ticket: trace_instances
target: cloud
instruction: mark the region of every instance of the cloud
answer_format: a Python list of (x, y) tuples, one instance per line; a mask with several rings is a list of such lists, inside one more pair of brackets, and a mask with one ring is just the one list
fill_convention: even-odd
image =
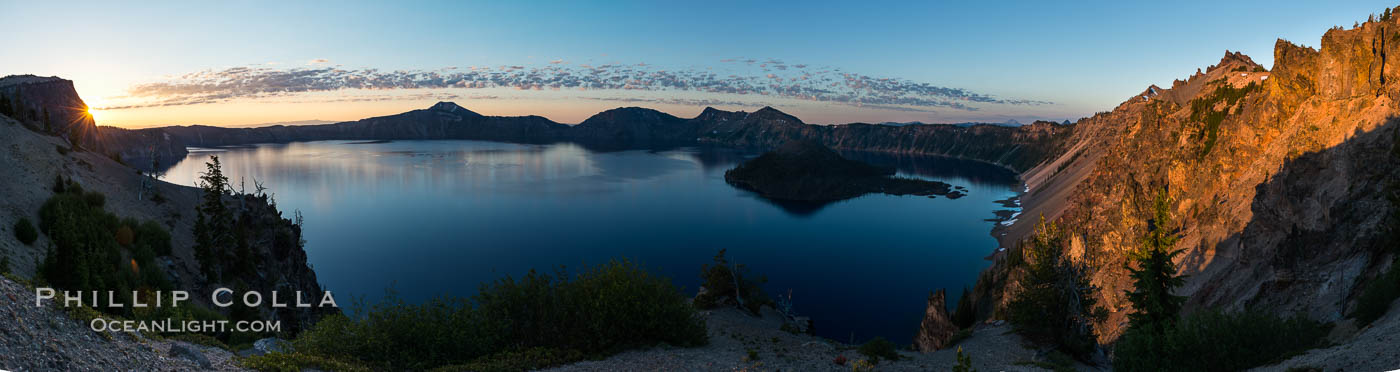
[(780, 105), (761, 101), (744, 101), (712, 99), (658, 98), (621, 97), (583, 97), (588, 100), (630, 103), (643, 103), (666, 104), (689, 106), (730, 106), (751, 107), (772, 106), (776, 107)]
[(330, 61), (326, 59), (313, 59), (309, 61), (308, 60), (307, 65), (312, 65), (325, 64), (330, 63)]
[[(780, 60), (769, 59), (761, 63), (779, 66), (776, 71), (753, 72), (739, 64), (736, 71), (717, 72), (710, 68), (664, 68), (643, 63), (629, 64), (571, 65), (557, 59), (544, 66), (502, 65), (494, 68), (473, 66), (466, 69), (406, 70), (346, 69), (324, 65), (330, 61), (312, 60), (315, 65), (301, 68), (281, 68), (253, 66), (201, 71), (130, 87), (128, 98), (145, 101), (137, 105), (110, 107), (105, 109), (202, 104), (245, 98), (258, 98), (346, 90), (453, 89), (511, 88), (522, 91), (540, 90), (686, 92), (713, 95), (747, 95), (832, 103), (886, 109), (926, 110), (940, 108), (973, 111), (984, 105), (1042, 105), (1050, 102), (1021, 99), (1002, 98), (961, 89), (890, 77), (864, 75), (826, 68), (813, 72), (804, 64), (789, 65)], [(759, 59), (734, 60), (752, 65)]]

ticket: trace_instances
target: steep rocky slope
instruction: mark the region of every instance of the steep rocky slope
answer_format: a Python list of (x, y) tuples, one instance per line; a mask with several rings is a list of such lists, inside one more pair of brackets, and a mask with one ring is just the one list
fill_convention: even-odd
[[(1148, 201), (1157, 190), (1167, 189), (1175, 204), (1172, 213), (1181, 234), (1179, 264), (1188, 281), (1180, 294), (1188, 296), (1187, 312), (1209, 308), (1238, 309), (1251, 307), (1283, 314), (1302, 314), (1322, 321), (1336, 321), (1347, 316), (1361, 287), (1392, 261), (1386, 249), (1395, 244), (1388, 231), (1395, 206), (1387, 198), (1400, 180), (1400, 154), (1396, 150), (1397, 61), (1385, 57), (1399, 51), (1400, 24), (1394, 18), (1326, 32), (1319, 51), (1279, 40), (1275, 48), (1275, 66), (1266, 70), (1242, 54), (1227, 52), (1219, 63), (1165, 88), (1151, 87), (1111, 110), (1079, 121), (1063, 153), (1022, 175), (1030, 191), (1023, 197), (1028, 217), (998, 232), (1007, 248), (1030, 232), (1040, 214), (1074, 231), (1072, 257), (1097, 267), (1092, 279), (1111, 315), (1099, 328), (1101, 341), (1113, 341), (1124, 328), (1130, 307), (1123, 295), (1131, 286), (1124, 267), (1127, 252), (1139, 246), (1149, 218)], [(1016, 287), (1016, 273), (1006, 271), (1004, 256), (980, 278), (976, 296), (982, 315), (990, 315)]]
[[(221, 287), (236, 288), (241, 284), (252, 290), (268, 293), (275, 290), (284, 293), (301, 291), (309, 296), (323, 293), (315, 275), (307, 264), (306, 254), (299, 244), (301, 228), (274, 207), (266, 197), (248, 195), (228, 197), (226, 202), (248, 229), (247, 241), (259, 263), (256, 272), (216, 281), (203, 277), (194, 253), (193, 224), (201, 193), (199, 189), (157, 181), (144, 188), (147, 177), (99, 152), (74, 147), (64, 138), (43, 133), (5, 116), (0, 116), (0, 166), (5, 177), (0, 186), (0, 246), (0, 257), (8, 258), (12, 272), (24, 277), (32, 277), (49, 250), (50, 238), (41, 234), (33, 244), (24, 244), (17, 240), (13, 230), (20, 217), (39, 222), (39, 209), (54, 193), (55, 178), (71, 179), (85, 189), (105, 194), (105, 210), (120, 217), (154, 221), (171, 233), (172, 255), (157, 258), (163, 272), (176, 288), (190, 292), (192, 300), (210, 307), (208, 294)], [(328, 309), (311, 310), (292, 308), (273, 309), (265, 303), (260, 310), (265, 318), (282, 319), (284, 329), (293, 331), (310, 324)], [(71, 107), (83, 106), (82, 101), (72, 94), (77, 101), (53, 104)]]
[(91, 331), (89, 325), (74, 319), (54, 307), (34, 307), (34, 292), (6, 278), (0, 277), (0, 369), (15, 371), (104, 371), (127, 370), (152, 371), (180, 371), (203, 370), (234, 371), (246, 370), (236, 365), (230, 352), (216, 348), (163, 339), (156, 339), (137, 333), (99, 333)]

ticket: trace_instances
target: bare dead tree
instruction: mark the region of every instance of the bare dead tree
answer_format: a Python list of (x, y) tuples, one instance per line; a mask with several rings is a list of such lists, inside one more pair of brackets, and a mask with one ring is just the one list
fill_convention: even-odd
[(255, 191), (255, 196), (260, 197), (266, 196), (266, 192), (267, 188), (258, 180), (254, 177)]

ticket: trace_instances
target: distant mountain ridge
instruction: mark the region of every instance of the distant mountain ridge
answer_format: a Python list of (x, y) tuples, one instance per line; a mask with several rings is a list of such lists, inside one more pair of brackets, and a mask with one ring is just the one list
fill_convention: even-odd
[(610, 149), (637, 149), (663, 146), (714, 145), (768, 150), (790, 141), (811, 140), (833, 149), (948, 156), (1000, 165), (1017, 172), (1024, 172), (1059, 152), (1075, 125), (1041, 122), (1015, 127), (987, 124), (957, 125), (930, 124), (896, 127), (874, 124), (809, 125), (796, 117), (768, 106), (752, 112), (718, 110), (709, 106), (694, 118), (682, 118), (649, 108), (623, 107), (602, 111), (576, 125), (561, 124), (540, 116), (485, 116), (451, 102), (439, 102), (427, 108), (397, 114), (329, 124), (275, 125), (257, 127), (173, 126), (137, 129), (97, 126), (71, 82), (60, 78), (25, 75), (0, 78), (0, 92), (18, 112), (14, 116), (32, 130), (62, 137), (84, 149), (96, 151), (143, 169), (171, 165), (185, 157), (188, 147), (211, 147), (326, 140), (405, 140), (456, 139), (532, 143), (574, 142)]
[(1037, 164), (1055, 152), (1074, 127), (1042, 121), (1024, 127), (929, 125), (894, 127), (868, 124), (810, 125), (796, 117), (767, 106), (754, 112), (726, 111), (708, 107), (694, 118), (682, 118), (649, 108), (625, 107), (602, 111), (576, 125), (561, 124), (539, 116), (484, 116), (451, 102), (440, 102), (428, 108), (398, 114), (331, 124), (289, 126), (281, 125), (252, 128), (230, 128), (196, 125), (108, 131), (117, 134), (105, 141), (106, 149), (126, 159), (145, 159), (153, 146), (162, 157), (181, 158), (185, 147), (210, 147), (320, 140), (397, 140), (456, 139), (535, 143), (574, 142), (616, 149), (705, 144), (770, 150), (788, 141), (808, 139), (838, 150), (860, 150), (959, 157), (996, 164), (1021, 172)]

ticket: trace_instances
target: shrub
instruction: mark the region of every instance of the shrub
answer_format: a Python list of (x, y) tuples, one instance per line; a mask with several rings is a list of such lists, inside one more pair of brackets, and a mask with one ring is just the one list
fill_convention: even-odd
[(561, 269), (554, 276), (532, 272), (518, 280), (508, 277), (484, 285), (472, 301), (445, 297), (436, 298), (419, 305), (407, 304), (392, 293), (358, 317), (328, 316), (298, 337), (294, 344), (299, 352), (347, 360), (358, 359), (381, 370), (422, 370), (451, 365), (469, 365), (474, 362), (499, 363), (483, 357), (507, 358), (510, 352), (539, 353), (537, 348), (564, 353), (576, 352), (588, 357), (602, 357), (625, 350), (665, 343), (678, 346), (698, 346), (707, 343), (707, 333), (703, 321), (669, 280), (652, 276), (628, 261), (615, 261), (584, 271), (571, 278)]
[[(695, 297), (695, 307), (707, 309), (738, 303), (735, 299), (736, 292), (741, 299), (744, 308), (754, 314), (758, 314), (762, 306), (775, 304), (760, 287), (766, 282), (766, 278), (755, 279), (748, 276), (745, 265), (734, 265), (733, 269), (724, 257), (726, 250), (721, 249), (715, 257), (712, 265), (703, 265), (701, 274), (702, 285), (706, 290)], [(736, 291), (736, 282), (739, 287)]]
[(1122, 336), (1115, 347), (1113, 365), (1118, 371), (1227, 371), (1242, 370), (1282, 360), (1319, 345), (1328, 330), (1327, 326), (1302, 318), (1280, 318), (1263, 312), (1251, 311), (1232, 313), (1206, 311), (1187, 316), (1167, 328), (1161, 334), (1145, 329), (1131, 329)]
[(1393, 302), (1400, 297), (1400, 259), (1391, 264), (1390, 268), (1384, 273), (1376, 277), (1372, 282), (1367, 285), (1358, 300), (1357, 305), (1352, 315), (1356, 318), (1358, 326), (1367, 326), (1385, 314)]
[(958, 300), (958, 303), (951, 317), (954, 325), (960, 328), (971, 328), (976, 322), (976, 313), (969, 289), (965, 286)]
[[(156, 263), (148, 245), (134, 244), (124, 247), (120, 240), (125, 238), (123, 228), (136, 222), (130, 219), (125, 223), (114, 215), (104, 210), (105, 196), (96, 192), (84, 192), (77, 183), (67, 183), (63, 190), (46, 201), (40, 210), (40, 228), (51, 240), (51, 251), (41, 265), (38, 277), (63, 290), (92, 291), (117, 296), (116, 303), (129, 303), (133, 290), (168, 290), (172, 287)], [(153, 229), (130, 230), (130, 241), (148, 244), (169, 244), (169, 234), (155, 224)], [(96, 309), (116, 315), (129, 315), (134, 309), (130, 307), (103, 308)], [(109, 299), (99, 298), (97, 303), (106, 303)]]
[(38, 236), (38, 232), (32, 222), (27, 218), (21, 218), (16, 223), (14, 227), (14, 233), (16, 238), (22, 243), (26, 245), (32, 245)]
[(499, 353), (480, 358), (470, 363), (436, 368), (431, 371), (436, 372), (504, 372), (531, 371), (549, 368), (579, 361), (584, 359), (583, 354), (575, 350), (561, 350), (545, 348), (532, 348), (524, 351)]
[(299, 372), (305, 370), (324, 370), (346, 372), (367, 372), (371, 370), (357, 364), (331, 358), (301, 353), (274, 353), (264, 355), (239, 358), (237, 363), (242, 367), (265, 372)]
[(976, 372), (977, 370), (973, 368), (970, 356), (964, 354), (962, 348), (958, 347), (955, 355), (956, 363), (951, 370), (954, 372)]
[(876, 337), (860, 346), (857, 350), (860, 354), (867, 356), (872, 363), (877, 364), (881, 358), (893, 361), (899, 360), (900, 356), (896, 350), (895, 344), (881, 337)]

